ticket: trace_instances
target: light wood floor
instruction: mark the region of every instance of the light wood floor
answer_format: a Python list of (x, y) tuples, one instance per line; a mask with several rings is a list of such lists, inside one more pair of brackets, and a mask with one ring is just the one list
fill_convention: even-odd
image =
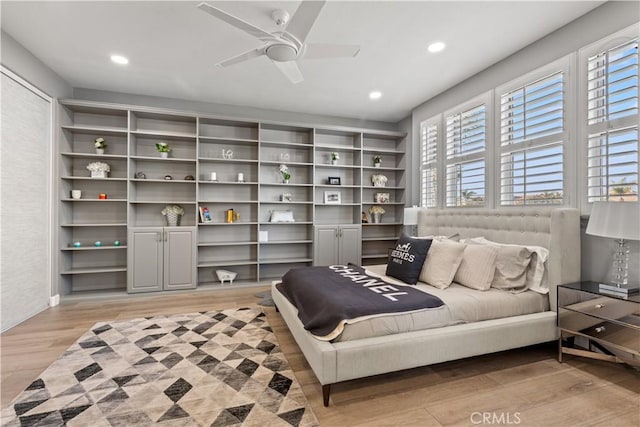
[[(333, 385), (331, 407), (323, 408), (320, 386), (279, 314), (269, 307), (265, 311), (283, 350), (322, 426), (440, 426), (461, 425), (578, 426), (640, 426), (640, 373), (622, 365), (568, 356), (565, 363), (557, 363), (555, 344), (543, 345), (435, 365)], [(95, 322), (160, 314), (172, 314), (255, 305), (254, 293), (268, 288), (250, 288), (233, 290), (176, 294), (95, 301), (74, 302), (49, 309), (1, 335), (1, 401), (3, 408)]]

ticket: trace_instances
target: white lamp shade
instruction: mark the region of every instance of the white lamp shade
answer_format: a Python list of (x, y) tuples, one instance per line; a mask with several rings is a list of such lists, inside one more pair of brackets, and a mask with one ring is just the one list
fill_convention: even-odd
[(403, 224), (406, 225), (417, 225), (418, 223), (418, 213), (420, 209), (419, 207), (415, 206), (413, 207), (405, 208), (404, 211), (404, 219)]
[(634, 240), (640, 240), (640, 203), (636, 202), (595, 202), (592, 207), (590, 216), (586, 231), (587, 234), (617, 239)]

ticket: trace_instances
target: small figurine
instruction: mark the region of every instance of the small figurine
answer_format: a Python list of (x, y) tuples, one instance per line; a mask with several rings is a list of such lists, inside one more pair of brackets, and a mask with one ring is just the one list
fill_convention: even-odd
[(173, 179), (171, 175), (165, 175), (164, 180), (171, 180)]
[(367, 215), (363, 210), (362, 215), (362, 223), (368, 223), (368, 219)]
[(184, 180), (193, 181), (196, 179), (191, 175), (188, 175), (184, 177)]
[(137, 179), (146, 179), (146, 176), (144, 172), (136, 172), (135, 177)]

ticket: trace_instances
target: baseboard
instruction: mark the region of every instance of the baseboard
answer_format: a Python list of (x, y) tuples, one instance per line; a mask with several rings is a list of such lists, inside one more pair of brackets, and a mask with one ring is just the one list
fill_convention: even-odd
[(57, 294), (55, 295), (50, 297), (49, 304), (50, 307), (53, 307), (59, 305), (60, 301), (60, 297), (59, 294)]

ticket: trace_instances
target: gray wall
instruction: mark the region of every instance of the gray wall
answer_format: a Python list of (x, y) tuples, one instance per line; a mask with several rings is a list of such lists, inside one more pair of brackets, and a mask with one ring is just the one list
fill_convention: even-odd
[[(481, 93), (485, 92), (585, 46), (640, 21), (640, 9), (637, 2), (612, 1), (606, 3), (547, 36), (537, 41), (457, 85), (426, 101), (414, 109), (411, 116), (413, 135), (408, 148), (415, 159), (407, 165), (412, 168), (408, 175), (413, 177), (413, 184), (407, 194), (407, 204), (418, 204), (420, 200), (419, 171), (419, 130), (420, 122), (457, 105)], [(582, 229), (582, 279), (600, 281), (610, 279), (610, 259), (615, 246), (614, 240), (584, 235), (585, 222)], [(630, 242), (631, 255), (630, 272), (630, 279), (636, 283), (640, 282), (640, 254), (638, 242)], [(406, 120), (399, 123), (404, 125)]]
[(70, 97), (73, 92), (71, 86), (53, 71), (5, 32), (0, 31), (1, 49), (0, 63), (4, 66), (48, 95), (55, 98), (59, 98)]
[(243, 119), (272, 121), (313, 125), (327, 125), (389, 130), (395, 131), (399, 126), (395, 123), (363, 120), (330, 116), (316, 115), (303, 113), (263, 109), (259, 108), (183, 100), (178, 99), (120, 93), (81, 88), (74, 88), (74, 98), (78, 99), (95, 101), (173, 109), (188, 112), (195, 112)]

